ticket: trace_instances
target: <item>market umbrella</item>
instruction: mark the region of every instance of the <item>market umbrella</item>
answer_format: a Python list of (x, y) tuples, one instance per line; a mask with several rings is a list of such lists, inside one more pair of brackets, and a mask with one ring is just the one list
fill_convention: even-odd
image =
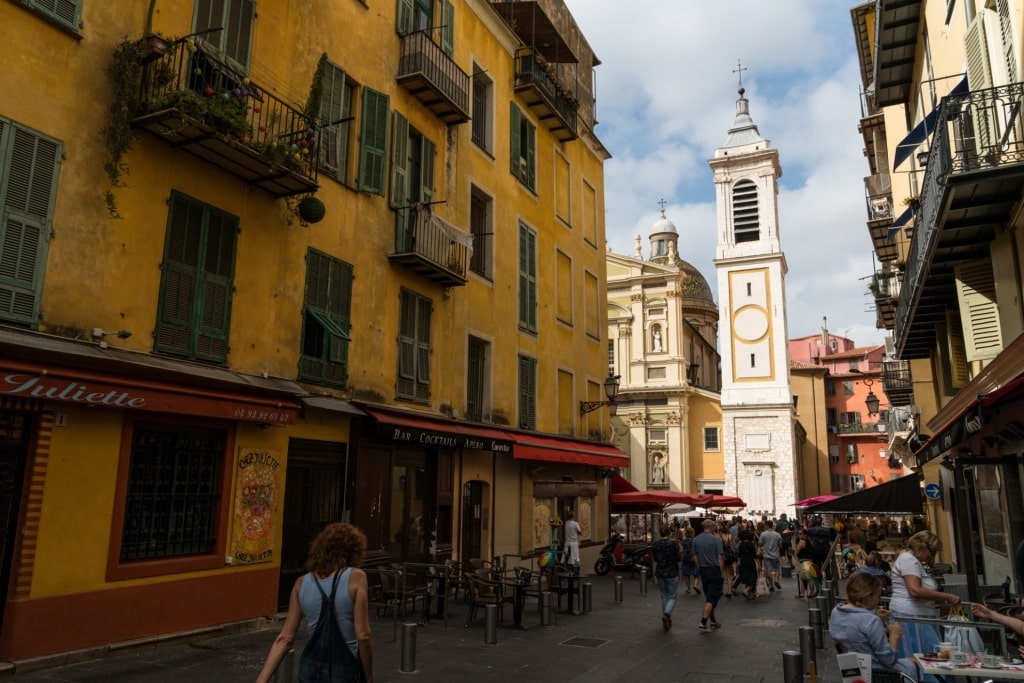
[(806, 507), (834, 500), (839, 496), (828, 494), (816, 496), (806, 498), (792, 505), (796, 507)]

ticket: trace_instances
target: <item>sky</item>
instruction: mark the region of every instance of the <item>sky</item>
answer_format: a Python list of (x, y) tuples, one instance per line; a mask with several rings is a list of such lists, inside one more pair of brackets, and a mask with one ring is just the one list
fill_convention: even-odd
[(870, 173), (858, 129), (861, 87), (850, 10), (859, 1), (811, 0), (632, 0), (564, 0), (601, 63), (596, 69), (597, 135), (613, 157), (604, 164), (607, 244), (615, 253), (633, 255), (636, 234), (641, 234), (644, 257), (649, 257), (649, 234), (664, 198), (666, 215), (679, 230), (678, 254), (704, 274), (719, 301), (715, 268), (716, 216), (713, 176), (707, 161), (724, 142), (735, 117), (739, 62), (752, 117), (760, 132), (779, 152), (783, 174), (778, 198), (780, 239), (789, 270), (785, 280), (789, 339), (819, 334), (825, 317), (830, 332), (852, 339), (859, 347), (883, 343), (885, 331), (877, 329), (866, 280), (875, 269), (865, 207), (863, 178)]

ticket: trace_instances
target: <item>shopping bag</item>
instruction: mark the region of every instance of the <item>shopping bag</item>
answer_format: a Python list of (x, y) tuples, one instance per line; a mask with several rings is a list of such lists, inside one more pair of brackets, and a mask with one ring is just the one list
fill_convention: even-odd
[[(968, 653), (983, 653), (986, 648), (976, 627), (964, 625), (944, 626), (944, 640), (953, 643), (956, 650)], [(962, 605), (957, 604), (950, 611), (947, 617), (947, 622), (961, 624), (970, 624), (970, 619), (964, 611)]]

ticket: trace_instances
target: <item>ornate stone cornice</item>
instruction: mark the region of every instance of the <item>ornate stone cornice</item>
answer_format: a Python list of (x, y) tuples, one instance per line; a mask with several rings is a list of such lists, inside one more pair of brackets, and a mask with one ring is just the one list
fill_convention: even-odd
[(630, 295), (630, 300), (635, 303), (644, 301), (644, 295), (641, 293), (634, 293)]

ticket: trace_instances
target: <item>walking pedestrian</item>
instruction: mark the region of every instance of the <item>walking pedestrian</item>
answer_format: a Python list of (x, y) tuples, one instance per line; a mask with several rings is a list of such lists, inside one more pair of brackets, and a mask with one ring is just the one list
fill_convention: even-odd
[(781, 556), (782, 536), (772, 526), (768, 526), (760, 535), (758, 540), (761, 548), (764, 575), (769, 591), (773, 593), (776, 588), (781, 590), (782, 586), (779, 582), (781, 575)]
[(564, 562), (570, 570), (578, 574), (580, 557), (579, 550), (579, 541), (581, 530), (579, 523), (575, 519), (574, 511), (570, 510), (566, 514), (566, 521), (564, 525), (565, 549)]
[(291, 592), (288, 613), (281, 631), (272, 645), (256, 683), (268, 683), (293, 644), (302, 619), (307, 619), (309, 638), (299, 661), (299, 682), (304, 683), (353, 683), (357, 682), (373, 683), (373, 650), (368, 612), (368, 584), (365, 572), (358, 567), (365, 553), (366, 537), (359, 529), (347, 523), (338, 522), (326, 526), (311, 543), (307, 564), (308, 573), (298, 579)]
[(706, 601), (703, 610), (699, 631), (704, 634), (718, 629), (720, 625), (715, 616), (715, 609), (723, 593), (725, 569), (723, 544), (721, 536), (716, 532), (716, 522), (710, 518), (704, 520), (702, 524), (703, 532), (695, 537), (693, 544)]
[(698, 563), (693, 551), (694, 533), (693, 526), (687, 525), (683, 531), (684, 535), (681, 541), (681, 551), (682, 555), (681, 572), (686, 584), (686, 593), (690, 594), (692, 589), (697, 595), (701, 595)]
[(662, 522), (659, 529), (661, 538), (652, 545), (652, 553), (655, 566), (654, 571), (661, 598), (661, 606), (662, 612), (661, 619), (664, 631), (669, 631), (672, 625), (671, 615), (676, 601), (681, 559), (680, 545), (669, 524)]
[(740, 584), (745, 586), (741, 594), (748, 600), (754, 600), (757, 596), (758, 575), (756, 563), (756, 545), (753, 539), (753, 533), (747, 529), (742, 529), (738, 535), (739, 541), (737, 547), (737, 577), (733, 586), (733, 591)]
[(723, 521), (718, 528), (718, 534), (723, 546), (723, 579), (725, 588), (724, 597), (731, 598), (735, 593), (733, 586), (736, 576), (735, 568), (736, 566), (736, 548), (732, 544), (731, 533), (728, 526)]

